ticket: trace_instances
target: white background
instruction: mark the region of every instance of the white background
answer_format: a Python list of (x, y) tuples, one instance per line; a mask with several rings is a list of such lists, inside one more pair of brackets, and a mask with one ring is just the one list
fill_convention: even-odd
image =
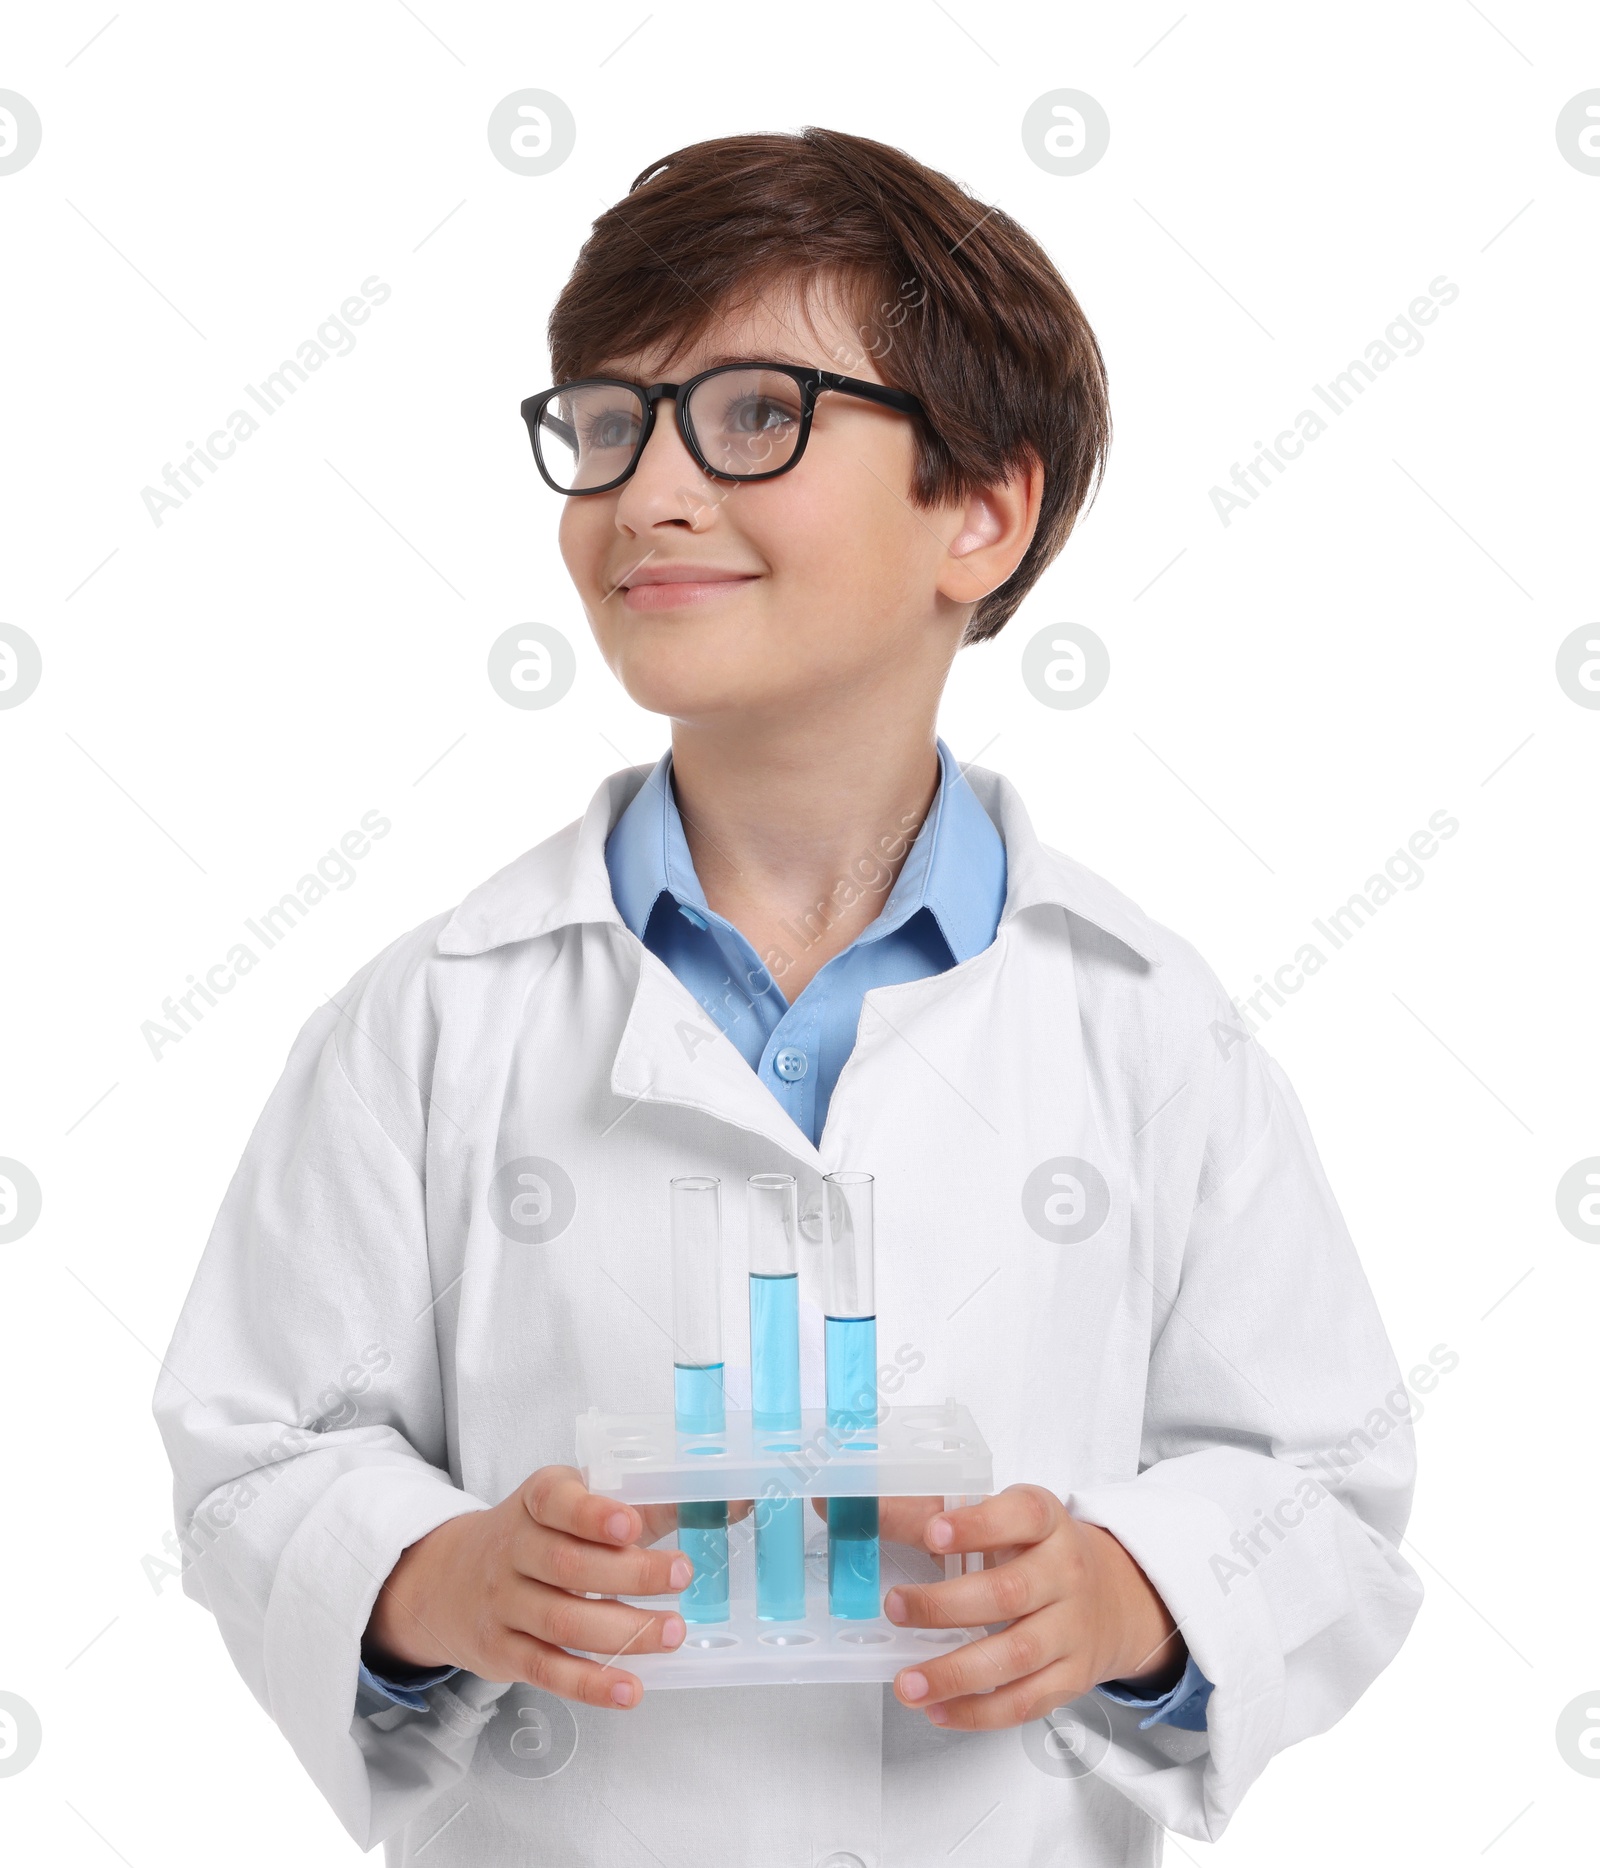
[[(954, 751), (1011, 777), (1040, 830), (1196, 944), (1236, 995), (1247, 994), (1440, 809), (1460, 831), (1260, 1032), (1299, 1090), (1404, 1369), (1445, 1343), (1460, 1356), (1419, 1419), (1420, 1481), (1406, 1548), (1429, 1593), (1404, 1650), (1336, 1729), (1275, 1759), (1216, 1846), (1171, 1838), (1169, 1863), (1570, 1862), (1594, 1842), (1600, 1787), (1558, 1755), (1556, 1716), (1600, 1681), (1594, 1590), (1594, 1321), (1600, 1258), (1557, 1220), (1557, 1180), (1600, 1146), (1595, 1077), (1595, 788), (1600, 719), (1558, 686), (1557, 645), (1592, 619), (1597, 178), (1563, 161), (1553, 131), (1560, 106), (1600, 81), (1600, 18), (1575, 4), (1111, 5), (819, 5), (782, 17), (728, 4), (529, 8), (376, 0), (254, 9), (99, 2), (12, 11), (0, 74), (43, 118), (39, 156), (0, 183), (4, 399), (0, 615), (40, 643), (43, 683), (0, 721), (5, 975), (0, 1144), (43, 1184), (40, 1223), (0, 1251), (0, 1353), (8, 1420), (0, 1587), (0, 1686), (38, 1709), (44, 1749), (0, 1790), (0, 1837), (14, 1862), (340, 1861), (357, 1853), (234, 1671), (209, 1617), (150, 1565), (170, 1524), (169, 1473), (148, 1406), (157, 1366), (227, 1182), (300, 1024), (372, 954), (580, 813), (605, 773), (660, 753), (666, 724), (632, 706), (601, 663), (554, 546), (559, 501), (537, 483), (516, 404), (549, 380), (542, 325), (591, 222), (651, 160), (699, 138), (820, 123), (901, 145), (1028, 226), (1078, 293), (1108, 357), (1116, 432), (1105, 490), (1001, 639), (959, 656), (940, 724)], [(140, 1028), (372, 808), (393, 832), (205, 1021), (155, 1062)], [(159, 528), (139, 496), (373, 273), (393, 294), (338, 357)], [(1223, 526), (1208, 496), (1441, 274), (1460, 290), (1429, 330), (1250, 509)], [(527, 85), (556, 92), (577, 116), (576, 152), (550, 176), (521, 178), (493, 159), (484, 130), (493, 105)], [(574, 690), (548, 712), (508, 707), (485, 678), (488, 644), (533, 619), (563, 631), (579, 658)], [(1020, 681), (1023, 645), (1063, 620), (1093, 628), (1113, 658), (1109, 688), (1081, 711), (1045, 708)], [(1063, 85), (1098, 97), (1113, 126), (1107, 157), (1076, 178), (1045, 174), (1019, 136), (1027, 105)]]

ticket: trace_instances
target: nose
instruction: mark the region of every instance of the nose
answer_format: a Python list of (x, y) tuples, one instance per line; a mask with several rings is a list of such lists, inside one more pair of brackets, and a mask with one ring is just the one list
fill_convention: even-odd
[(678, 521), (693, 527), (698, 514), (720, 501), (721, 493), (702, 471), (683, 439), (678, 423), (676, 398), (663, 396), (655, 404), (655, 425), (632, 474), (618, 491), (617, 520), (622, 527), (639, 531), (664, 521)]

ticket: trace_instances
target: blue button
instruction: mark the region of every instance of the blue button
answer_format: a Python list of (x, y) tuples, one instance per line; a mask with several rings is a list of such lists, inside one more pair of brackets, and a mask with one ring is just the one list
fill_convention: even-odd
[(794, 1047), (787, 1046), (780, 1049), (774, 1056), (774, 1067), (778, 1075), (787, 1081), (797, 1081), (805, 1075), (808, 1067), (808, 1058), (805, 1052)]

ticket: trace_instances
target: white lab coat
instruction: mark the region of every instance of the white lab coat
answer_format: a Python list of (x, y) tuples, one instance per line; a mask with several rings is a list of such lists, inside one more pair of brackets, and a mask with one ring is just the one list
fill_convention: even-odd
[[(232, 1180), (175, 1332), (154, 1406), (172, 1462), (187, 1593), (213, 1611), (235, 1664), (353, 1838), (392, 1864), (542, 1863), (720, 1868), (926, 1868), (930, 1862), (1098, 1868), (1159, 1862), (1162, 1828), (1214, 1840), (1273, 1754), (1334, 1724), (1396, 1653), (1420, 1604), (1421, 1584), (1397, 1550), (1415, 1483), (1409, 1403), (1371, 1294), (1288, 1079), (1239, 1025), (1223, 987), (1194, 949), (1080, 864), (1039, 844), (1014, 787), (979, 767), (966, 774), (1008, 849), (1008, 893), (995, 943), (942, 975), (869, 990), (819, 1147), (813, 1147), (690, 993), (620, 922), (602, 856), (606, 835), (650, 768), (605, 779), (583, 816), (379, 954), (304, 1025)], [(572, 1462), (578, 1412), (671, 1407), (668, 1177), (711, 1172), (724, 1182), (727, 1328), (742, 1314), (743, 1183), (754, 1171), (793, 1171), (804, 1202), (840, 1166), (875, 1174), (879, 1363), (917, 1364), (895, 1402), (965, 1401), (993, 1450), (995, 1485), (1037, 1482), (1119, 1537), (1153, 1579), (1214, 1689), (1205, 1733), (1154, 1725), (1096, 1693), (1077, 1701), (1052, 1749), (1040, 1724), (982, 1733), (939, 1731), (877, 1684), (653, 1690), (629, 1713), (576, 1706), (563, 1769), (541, 1779), (506, 1770), (483, 1735), (508, 1687), (464, 1674), (430, 1692), (430, 1710), (354, 1714), (359, 1644), (377, 1588), (405, 1547), (451, 1516), (499, 1501), (540, 1465)], [(530, 1155), (559, 1165), (576, 1203), (563, 1232), (543, 1244), (507, 1240), (490, 1211), (496, 1169)], [(1111, 1194), (1105, 1224), (1077, 1244), (1042, 1237), (1024, 1210), (1030, 1174), (1062, 1156), (1094, 1164)]]

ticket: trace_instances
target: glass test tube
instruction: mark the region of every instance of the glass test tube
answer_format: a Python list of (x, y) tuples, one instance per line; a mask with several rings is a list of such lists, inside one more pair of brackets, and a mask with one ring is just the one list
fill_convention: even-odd
[[(720, 1182), (715, 1177), (691, 1176), (670, 1181), (675, 1360), (674, 1379), (675, 1423), (678, 1432), (699, 1435), (725, 1432), (724, 1364), (721, 1337), (720, 1290)], [(678, 1548), (694, 1562), (694, 1578), (679, 1599), (679, 1609), (687, 1623), (719, 1622), (728, 1619), (728, 1514), (726, 1501), (678, 1504)]]
[[(752, 1423), (757, 1436), (778, 1435), (765, 1443), (777, 1451), (798, 1451), (801, 1410), (798, 1311), (797, 1194), (794, 1176), (782, 1173), (752, 1175), (747, 1182)], [(791, 1620), (805, 1617), (805, 1504), (780, 1477), (769, 1480), (766, 1495), (754, 1502), (758, 1619)]]
[[(825, 1362), (827, 1424), (853, 1445), (874, 1445), (865, 1434), (877, 1426), (878, 1412), (871, 1174), (843, 1171), (823, 1176), (825, 1276)], [(874, 1498), (830, 1498), (828, 1505), (828, 1575), (830, 1616), (852, 1619), (874, 1618), (880, 1614), (878, 1500)]]

